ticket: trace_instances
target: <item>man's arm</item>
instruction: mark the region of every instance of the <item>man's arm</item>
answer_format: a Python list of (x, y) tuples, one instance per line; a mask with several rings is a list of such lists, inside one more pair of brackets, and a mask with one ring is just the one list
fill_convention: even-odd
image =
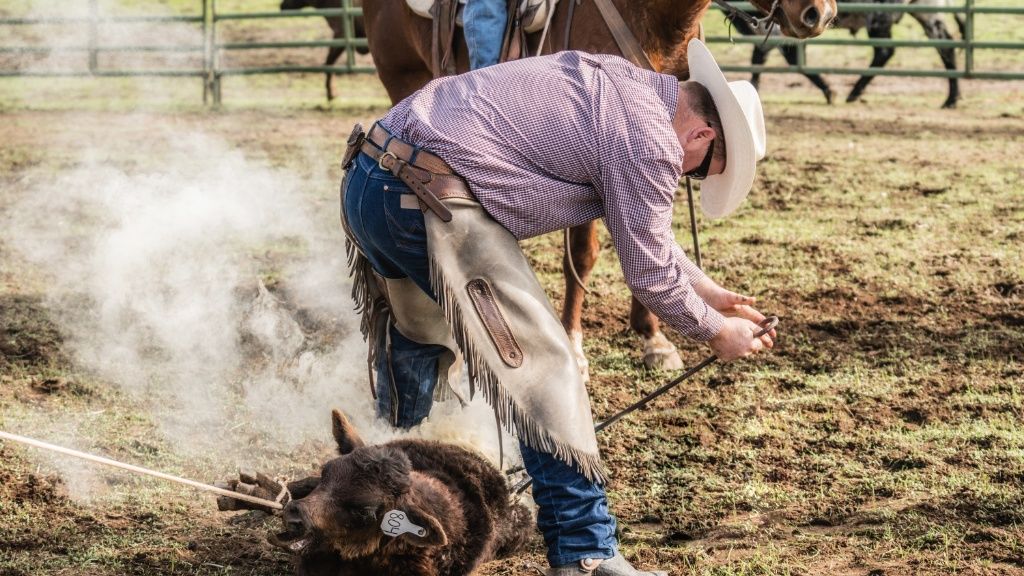
[(724, 321), (723, 315), (706, 303), (695, 291), (693, 285), (706, 277), (684, 254), (675, 241), (672, 229), (673, 203), (678, 171), (671, 161), (662, 159), (632, 159), (606, 165), (602, 169), (601, 193), (604, 201), (605, 221), (617, 250), (626, 282), (637, 299), (680, 333), (699, 341), (708, 341), (720, 331)]
[(759, 340), (752, 338), (764, 316), (749, 306), (753, 299), (722, 289), (687, 258), (675, 240), (672, 228), (673, 205), (677, 173), (670, 161), (640, 159), (605, 166), (601, 190), (604, 198), (606, 223), (616, 247), (627, 284), (638, 300), (678, 331), (696, 340), (708, 342), (715, 354), (726, 361), (749, 355), (773, 343), (768, 335)]

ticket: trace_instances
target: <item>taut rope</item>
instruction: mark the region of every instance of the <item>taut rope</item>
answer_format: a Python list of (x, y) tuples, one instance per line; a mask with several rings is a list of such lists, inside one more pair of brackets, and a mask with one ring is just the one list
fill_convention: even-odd
[(284, 508), (280, 502), (268, 500), (220, 488), (215, 486), (117, 461), (107, 458), (93, 455), (26, 437), (0, 431), (0, 439), (21, 443), (86, 460), (119, 468), (140, 474), (147, 475), (182, 484), (235, 499), (249, 502), (277, 510)]

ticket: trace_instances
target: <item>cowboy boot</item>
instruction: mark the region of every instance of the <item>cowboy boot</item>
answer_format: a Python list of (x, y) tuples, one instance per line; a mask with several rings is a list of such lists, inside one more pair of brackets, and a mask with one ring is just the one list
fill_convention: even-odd
[(577, 563), (554, 567), (548, 570), (547, 576), (579, 576), (583, 575), (590, 576), (668, 576), (668, 572), (660, 571), (649, 572), (636, 569), (617, 551), (614, 557), (606, 560), (584, 559)]

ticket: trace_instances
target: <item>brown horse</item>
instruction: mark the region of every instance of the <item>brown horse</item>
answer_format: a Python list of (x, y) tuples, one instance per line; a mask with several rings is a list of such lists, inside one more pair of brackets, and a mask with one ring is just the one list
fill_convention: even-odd
[[(363, 0), (364, 20), (369, 46), (380, 78), (393, 102), (398, 102), (434, 78), (431, 69), (432, 22), (411, 12), (404, 0)], [(612, 0), (656, 70), (684, 79), (688, 77), (686, 48), (688, 41), (700, 35), (700, 22), (712, 0)], [(621, 53), (595, 2), (591, 0), (562, 0), (558, 3), (542, 53), (549, 53), (566, 48), (596, 53)], [(584, 290), (571, 276), (570, 264), (574, 264), (582, 281), (586, 282), (599, 252), (596, 224), (592, 223), (572, 229), (569, 236), (569, 250), (564, 265), (567, 280), (562, 322), (574, 343), (582, 373), (587, 377), (587, 362), (583, 353), (581, 317)], [(753, 5), (771, 15), (784, 34), (799, 38), (813, 37), (823, 33), (837, 13), (836, 0), (752, 0)], [(648, 367), (679, 368), (682, 363), (674, 347), (660, 330), (658, 319), (634, 298), (630, 315), (630, 326), (644, 337), (644, 362)], [(462, 72), (468, 68), (465, 43), (460, 38), (455, 42), (454, 55), (457, 71)]]

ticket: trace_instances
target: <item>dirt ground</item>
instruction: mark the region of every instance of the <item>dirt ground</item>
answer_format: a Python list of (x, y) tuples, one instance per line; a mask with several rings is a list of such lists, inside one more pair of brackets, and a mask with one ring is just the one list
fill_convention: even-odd
[[(757, 296), (761, 309), (781, 317), (779, 346), (756, 359), (713, 368), (599, 436), (611, 477), (609, 493), (624, 552), (637, 564), (681, 575), (1024, 575), (1024, 265), (1021, 248), (1024, 237), (1024, 84), (967, 82), (959, 110), (938, 110), (945, 93), (944, 81), (881, 78), (860, 104), (827, 106), (800, 77), (775, 77), (763, 81), (770, 148), (747, 203), (728, 220), (700, 222), (706, 269), (721, 284)], [(64, 194), (85, 167), (100, 180), (107, 169), (135, 184), (172, 165), (205, 170), (206, 162), (170, 145), (179, 133), (213, 139), (258, 175), (287, 173), (315, 225), (306, 240), (246, 238), (223, 249), (241, 255), (302, 328), (309, 349), (331, 360), (330, 351), (362, 344), (349, 338), (351, 329), (288, 290), (290, 263), (310, 259), (319, 246), (342, 252), (336, 225), (337, 160), (352, 122), (370, 122), (387, 108), (382, 91), (372, 77), (340, 78), (341, 101), (324, 106), (319, 75), (229, 80), (223, 110), (202, 109), (195, 81), (152, 80), (144, 87), (117, 80), (0, 80), (0, 280), (0, 429), (66, 439), (54, 430), (73, 429), (76, 447), (210, 482), (246, 463), (275, 473), (309, 471), (330, 454), (328, 431), (285, 449), (262, 446), (286, 428), (244, 422), (228, 430), (246, 432), (250, 459), (184, 450), (162, 425), (162, 411), (130, 390), (85, 348), (73, 319), (101, 314), (96, 291), (40, 261), (13, 230), (58, 239), (57, 261), (68, 263), (108, 215), (92, 213), (87, 198)], [(86, 490), (71, 468), (20, 446), (0, 442), (0, 575), (287, 574), (288, 558), (264, 540), (278, 520), (258, 513), (217, 514), (211, 496), (115, 472), (92, 475)], [(606, 238), (584, 319), (595, 416), (611, 415), (672, 376), (642, 371), (638, 338), (627, 330), (628, 296)], [(557, 304), (562, 292), (560, 237), (554, 235), (525, 242), (538, 274)], [(483, 576), (534, 574), (545, 563), (539, 535), (526, 555), (482, 568)], [(234, 383), (272, 362), (241, 340), (246, 359), (229, 378)], [(708, 351), (670, 332), (688, 365), (698, 362)], [(43, 213), (31, 228), (10, 227), (28, 206)], [(678, 207), (678, 240), (689, 249), (684, 195)], [(144, 373), (151, 394), (175, 374)], [(155, 363), (166, 351), (146, 350)], [(234, 295), (244, 305), (251, 291)]]

